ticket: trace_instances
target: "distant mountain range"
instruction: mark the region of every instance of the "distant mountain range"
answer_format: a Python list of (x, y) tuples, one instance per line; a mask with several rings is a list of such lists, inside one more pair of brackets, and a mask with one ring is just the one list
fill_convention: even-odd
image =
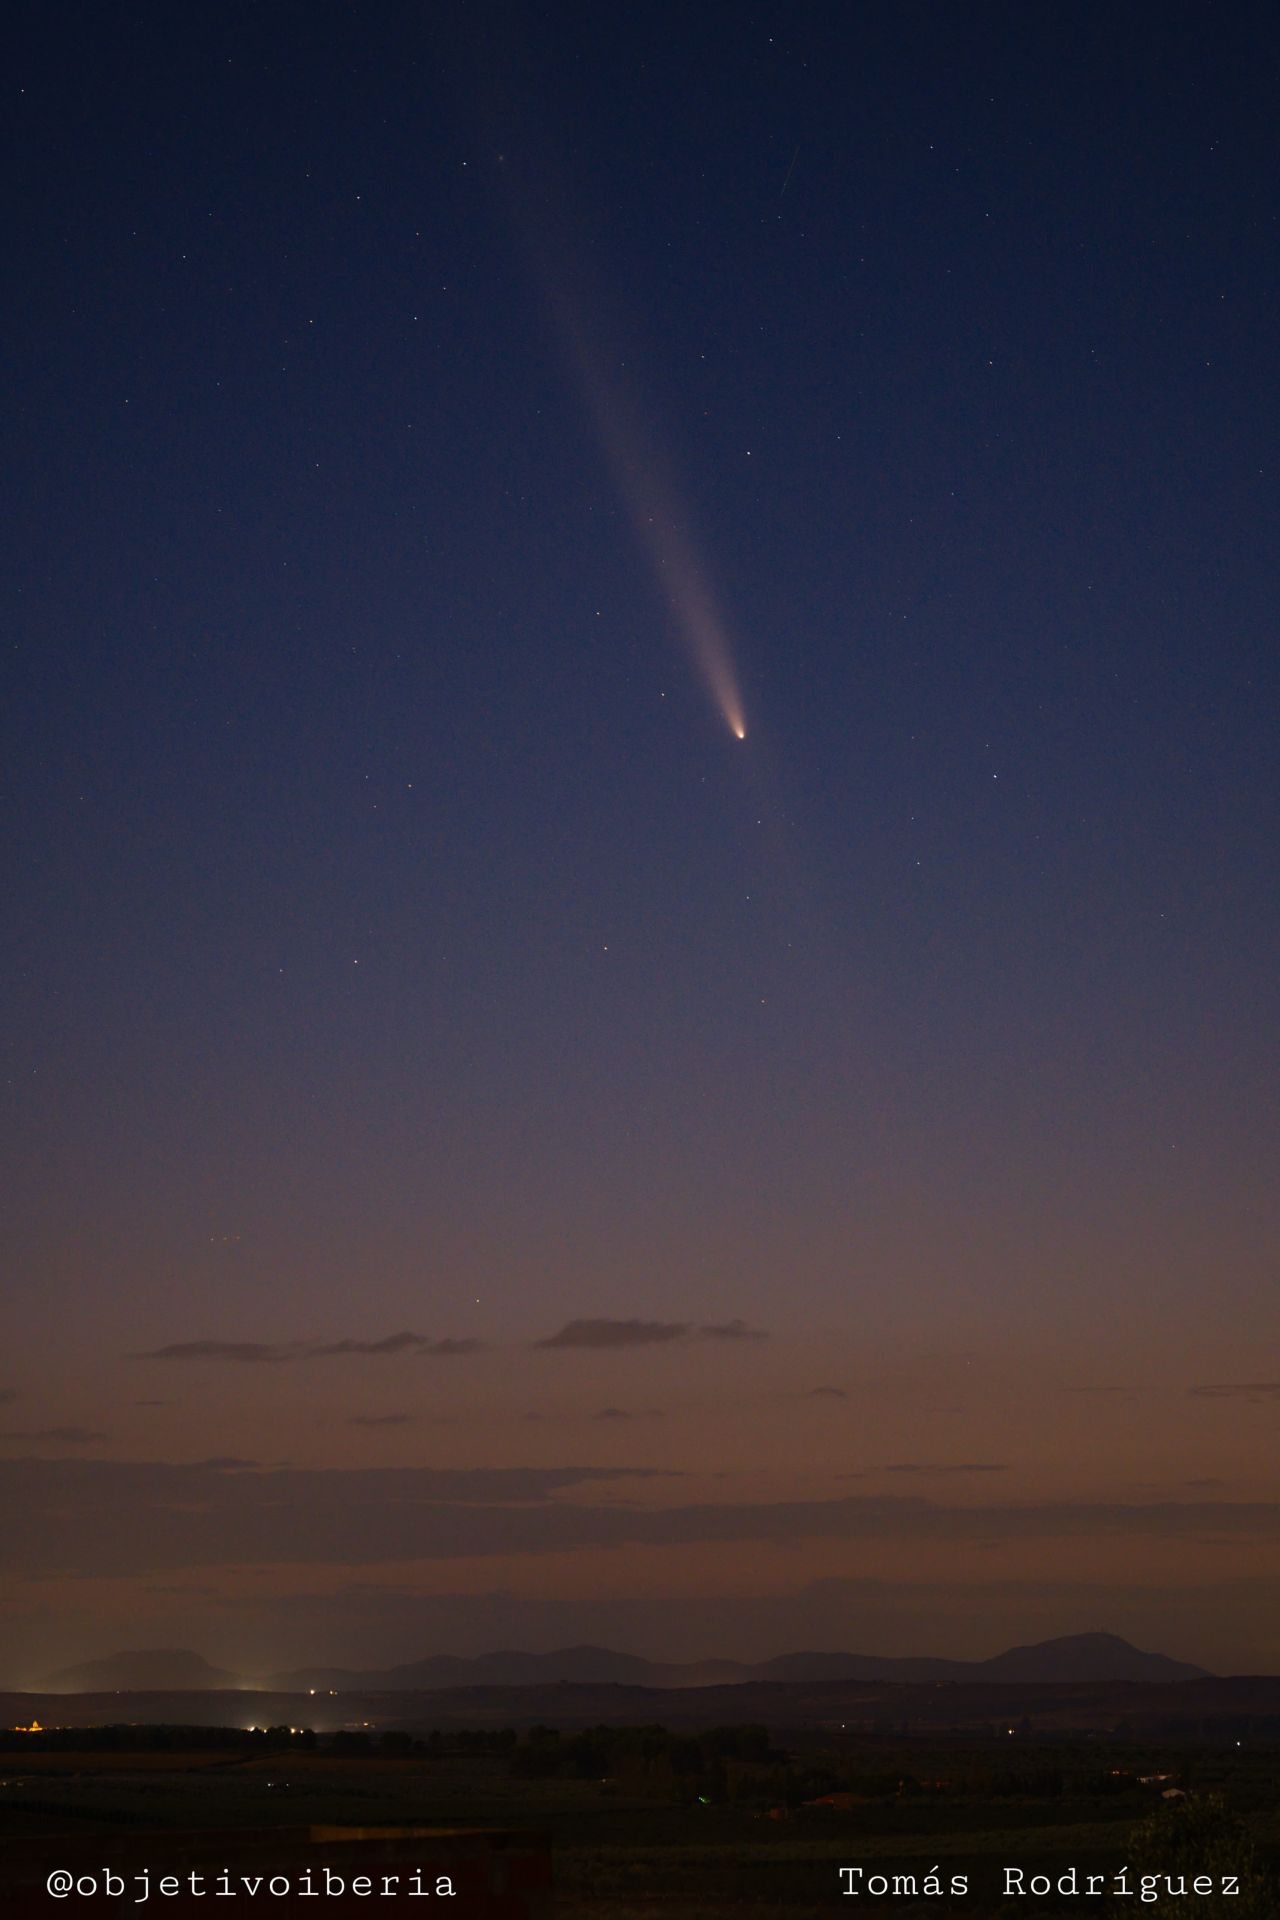
[(41, 1683), (51, 1693), (93, 1692), (262, 1690), (289, 1693), (442, 1691), (457, 1688), (583, 1685), (676, 1690), (742, 1684), (849, 1682), (916, 1684), (1176, 1682), (1210, 1677), (1201, 1668), (1141, 1650), (1111, 1633), (1086, 1633), (1013, 1648), (986, 1661), (880, 1657), (838, 1652), (795, 1652), (753, 1664), (718, 1659), (692, 1663), (661, 1663), (599, 1647), (577, 1646), (545, 1654), (505, 1651), (469, 1658), (441, 1654), (380, 1670), (313, 1665), (254, 1679), (214, 1667), (196, 1653), (179, 1649), (124, 1652), (59, 1670)]
[(42, 1686), (53, 1693), (136, 1691), (228, 1691), (250, 1687), (254, 1684), (231, 1672), (213, 1666), (199, 1654), (188, 1650), (142, 1650), (122, 1652), (61, 1669), (43, 1679)]

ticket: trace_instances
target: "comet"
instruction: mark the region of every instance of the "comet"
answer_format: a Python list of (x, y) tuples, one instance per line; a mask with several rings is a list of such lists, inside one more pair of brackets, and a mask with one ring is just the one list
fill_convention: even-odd
[(726, 626), (706, 565), (695, 543), (677, 487), (630, 408), (620, 383), (609, 376), (599, 355), (590, 349), (579, 326), (566, 323), (581, 379), (602, 446), (642, 547), (647, 551), (657, 585), (669, 602), (693, 663), (730, 732), (741, 742), (746, 736), (745, 716)]
[(566, 193), (519, 191), (514, 175), (506, 174), (505, 189), (518, 233), (527, 248), (562, 347), (572, 366), (617, 490), (628, 510), (638, 542), (646, 553), (657, 587), (671, 607), (688, 654), (719, 715), (736, 740), (746, 740), (745, 711), (734, 666), (727, 625), (678, 488), (623, 383), (620, 355), (609, 356), (598, 343), (599, 328), (588, 323), (588, 309), (601, 307), (573, 292), (584, 280), (571, 245), (548, 232), (546, 210), (549, 201), (565, 205)]
[(746, 736), (745, 712), (734, 668), (726, 623), (674, 479), (643, 426), (619, 376), (610, 372), (604, 355), (589, 336), (579, 306), (569, 297), (564, 280), (554, 286), (544, 281), (548, 301), (574, 368), (616, 487), (628, 510), (637, 539), (648, 557), (656, 584), (670, 605), (693, 664), (728, 730), (741, 742)]

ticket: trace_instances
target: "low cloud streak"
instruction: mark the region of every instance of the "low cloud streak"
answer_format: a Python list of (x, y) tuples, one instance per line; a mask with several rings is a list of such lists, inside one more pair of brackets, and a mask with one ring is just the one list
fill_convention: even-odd
[(555, 1333), (533, 1343), (539, 1349), (586, 1350), (621, 1349), (696, 1341), (727, 1341), (763, 1339), (767, 1337), (762, 1330), (753, 1329), (740, 1319), (722, 1323), (697, 1324), (689, 1322), (648, 1321), (639, 1319), (582, 1318), (569, 1321)]
[(1241, 1399), (1259, 1402), (1280, 1398), (1280, 1381), (1196, 1385), (1189, 1389), (1190, 1396), (1206, 1398)]
[(1120, 1536), (1175, 1541), (1280, 1540), (1280, 1503), (1213, 1501), (952, 1506), (915, 1495), (852, 1495), (823, 1500), (623, 1508), (590, 1499), (621, 1481), (672, 1478), (654, 1470), (597, 1467), (450, 1469), (254, 1469), (220, 1462), (191, 1466), (27, 1458), (0, 1463), (0, 1559), (21, 1574), (105, 1575), (231, 1564), (325, 1563), (346, 1566), (403, 1561), (527, 1556), (585, 1549), (831, 1540), (978, 1545)]
[(953, 1464), (904, 1462), (885, 1465), (881, 1470), (887, 1473), (902, 1475), (941, 1476), (998, 1473), (1009, 1471), (1006, 1463), (957, 1463)]
[(333, 1342), (299, 1341), (280, 1343), (247, 1342), (210, 1339), (174, 1343), (136, 1353), (131, 1357), (145, 1360), (277, 1365), (313, 1359), (358, 1356), (391, 1357), (405, 1355), (428, 1357), (454, 1357), (482, 1351), (482, 1342), (470, 1339), (436, 1339), (406, 1330), (375, 1340), (344, 1338)]

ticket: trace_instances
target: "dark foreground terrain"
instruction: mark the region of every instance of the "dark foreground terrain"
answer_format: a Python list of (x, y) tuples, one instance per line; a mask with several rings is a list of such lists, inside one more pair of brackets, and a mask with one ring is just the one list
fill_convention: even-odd
[[(1280, 1915), (1274, 1870), (1280, 1859), (1280, 1743), (1263, 1738), (1140, 1740), (1005, 1729), (1000, 1735), (923, 1735), (830, 1728), (786, 1732), (741, 1727), (696, 1735), (649, 1726), (627, 1730), (439, 1731), (430, 1737), (352, 1729), (336, 1739), (278, 1728), (267, 1734), (128, 1728), (7, 1737), (0, 1758), (0, 1861), (34, 1838), (53, 1864), (61, 1846), (115, 1836), (319, 1827), (475, 1827), (534, 1832), (550, 1842), (560, 1920), (638, 1920), (759, 1913), (795, 1920), (830, 1913), (945, 1914), (1114, 1914)], [(1030, 1893), (1032, 1875), (1110, 1875), (1179, 1863), (1241, 1874), (1242, 1894), (1143, 1901), (1136, 1878), (1125, 1897)], [(1005, 1868), (1023, 1869), (1029, 1893), (1016, 1899), (1002, 1893)], [(860, 1907), (842, 1892), (841, 1868), (863, 1869)], [(186, 1899), (154, 1903), (151, 1912), (209, 1911)], [(876, 1897), (872, 1876), (881, 1874), (904, 1890)], [(49, 1913), (87, 1910), (76, 1900), (48, 1904)], [(462, 1899), (417, 1910), (466, 1912)], [(932, 1869), (945, 1891), (933, 1897), (923, 1887)], [(968, 1882), (963, 1898), (950, 1891), (953, 1876)]]

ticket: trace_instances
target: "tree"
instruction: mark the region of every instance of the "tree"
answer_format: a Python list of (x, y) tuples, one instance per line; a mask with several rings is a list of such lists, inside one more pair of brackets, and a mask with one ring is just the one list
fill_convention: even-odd
[[(1130, 1881), (1141, 1885), (1141, 1875), (1154, 1876), (1156, 1899), (1142, 1904), (1140, 1912), (1152, 1920), (1186, 1920), (1193, 1878), (1204, 1875), (1213, 1881), (1213, 1892), (1193, 1900), (1197, 1920), (1272, 1920), (1277, 1910), (1275, 1894), (1264, 1877), (1250, 1830), (1219, 1794), (1181, 1800), (1161, 1807), (1131, 1832), (1129, 1853)], [(1238, 1890), (1233, 1896), (1222, 1891), (1225, 1878), (1233, 1877)], [(1168, 1882), (1184, 1886), (1181, 1894), (1170, 1889)], [(1129, 1910), (1133, 1899), (1115, 1904)]]

